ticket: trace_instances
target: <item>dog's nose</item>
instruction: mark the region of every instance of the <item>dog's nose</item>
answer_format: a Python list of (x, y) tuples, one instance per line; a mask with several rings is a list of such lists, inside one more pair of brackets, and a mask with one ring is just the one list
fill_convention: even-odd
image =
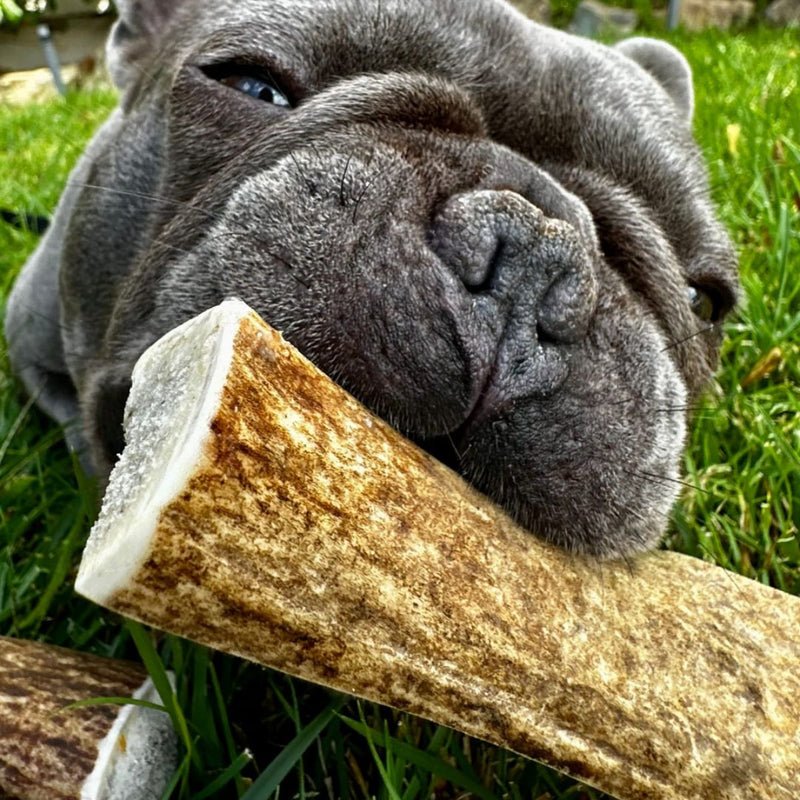
[(431, 247), (437, 255), (461, 280), (470, 293), (492, 297), (518, 319), (522, 314), (536, 330), (537, 338), (559, 343), (575, 342), (584, 337), (597, 300), (597, 286), (591, 259), (574, 227), (566, 221), (547, 217), (542, 210), (515, 192), (508, 190), (478, 190), (451, 197), (438, 211), (432, 228)]

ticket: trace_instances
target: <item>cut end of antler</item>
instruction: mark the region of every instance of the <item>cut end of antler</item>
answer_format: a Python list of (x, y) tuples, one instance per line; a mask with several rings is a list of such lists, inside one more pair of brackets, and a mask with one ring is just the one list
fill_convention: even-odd
[(129, 698), (159, 703), (153, 684), (141, 665), (32, 641), (0, 637), (0, 797), (26, 800), (148, 800), (161, 796), (177, 764), (177, 737), (169, 715), (161, 709), (137, 704), (106, 704), (98, 698)]
[(126, 446), (112, 472), (100, 514), (85, 549), (76, 583), (77, 592), (102, 605), (130, 580), (143, 563), (161, 512), (186, 483), (200, 459), (204, 442), (209, 436), (209, 425), (217, 410), (232, 356), (239, 319), (255, 314), (242, 300), (230, 299), (171, 331), (143, 354), (133, 371), (133, 383), (126, 407), (124, 423)]
[[(109, 732), (97, 746), (97, 759), (92, 771), (81, 788), (81, 800), (149, 800), (160, 795), (168, 783), (175, 766), (177, 750), (175, 731), (167, 712), (132, 704), (122, 706)], [(157, 704), (161, 702), (151, 679), (147, 678), (132, 695), (133, 699)]]

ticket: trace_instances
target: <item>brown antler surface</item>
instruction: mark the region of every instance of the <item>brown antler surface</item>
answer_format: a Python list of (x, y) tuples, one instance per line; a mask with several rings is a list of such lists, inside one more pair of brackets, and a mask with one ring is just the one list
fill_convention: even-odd
[(400, 708), (528, 755), (624, 799), (797, 800), (800, 783), (800, 600), (698, 560), (670, 553), (649, 554), (624, 565), (578, 559), (535, 539), (443, 465), (414, 446), (338, 387), (241, 303), (228, 301), (165, 336), (139, 360), (126, 415), (127, 446), (112, 476), (100, 519), (90, 537), (76, 587), (81, 593), (116, 611), (208, 645), (337, 689)]
[(144, 800), (161, 794), (176, 764), (176, 737), (166, 712), (129, 705), (102, 704), (68, 708), (72, 703), (104, 697), (133, 698), (158, 701), (155, 691), (143, 668), (133, 663), (94, 656), (36, 642), (0, 637), (0, 796), (22, 800)]

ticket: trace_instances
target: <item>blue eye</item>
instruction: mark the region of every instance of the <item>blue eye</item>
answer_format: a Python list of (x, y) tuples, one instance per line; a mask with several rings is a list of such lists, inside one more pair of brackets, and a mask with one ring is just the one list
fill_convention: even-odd
[(230, 75), (221, 79), (221, 83), (253, 97), (280, 107), (290, 108), (291, 104), (285, 95), (271, 82), (251, 75)]
[(221, 62), (200, 67), (203, 73), (209, 78), (235, 90), (259, 100), (280, 108), (291, 109), (293, 105), (287, 93), (272, 75), (270, 70), (262, 68), (255, 64), (238, 62)]

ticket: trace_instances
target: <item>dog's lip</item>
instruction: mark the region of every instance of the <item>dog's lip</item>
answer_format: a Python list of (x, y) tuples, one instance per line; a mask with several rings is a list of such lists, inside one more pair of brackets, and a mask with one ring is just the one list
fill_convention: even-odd
[(417, 444), (431, 456), (446, 466), (463, 475), (464, 471), (462, 465), (464, 451), (468, 444), (469, 432), (487, 418), (496, 408), (494, 401), (497, 395), (492, 389), (497, 369), (496, 361), (488, 366), (474, 383), (474, 387), (470, 401), (464, 412), (462, 419), (458, 424), (443, 432), (430, 437), (412, 437)]
[[(518, 401), (527, 400), (539, 400), (544, 403), (557, 391), (569, 371), (569, 367), (565, 365), (564, 378), (557, 378), (555, 382), (548, 386), (539, 387), (520, 385), (505, 387), (502, 380), (502, 338), (495, 357), (486, 367), (474, 382), (474, 388), (471, 400), (465, 411), (461, 422), (442, 434), (417, 441), (420, 445), (440, 461), (462, 472), (463, 455), (469, 447), (471, 437), (476, 430), (490, 421), (500, 419), (506, 409)], [(562, 348), (545, 344), (540, 346), (546, 349), (555, 349), (558, 353)]]
[(497, 356), (486, 371), (483, 379), (475, 382), (476, 390), (473, 396), (472, 401), (466, 412), (464, 420), (451, 434), (461, 439), (465, 438), (470, 430), (482, 422), (496, 410), (501, 397), (500, 392), (496, 384), (496, 379), (498, 372), (498, 361)]
[(475, 382), (475, 388), (470, 404), (466, 409), (462, 420), (458, 425), (440, 435), (418, 440), (418, 444), (435, 459), (463, 475), (463, 455), (467, 447), (470, 432), (498, 410), (500, 395), (494, 384), (497, 371), (497, 363), (493, 362), (487, 369), (481, 379)]

